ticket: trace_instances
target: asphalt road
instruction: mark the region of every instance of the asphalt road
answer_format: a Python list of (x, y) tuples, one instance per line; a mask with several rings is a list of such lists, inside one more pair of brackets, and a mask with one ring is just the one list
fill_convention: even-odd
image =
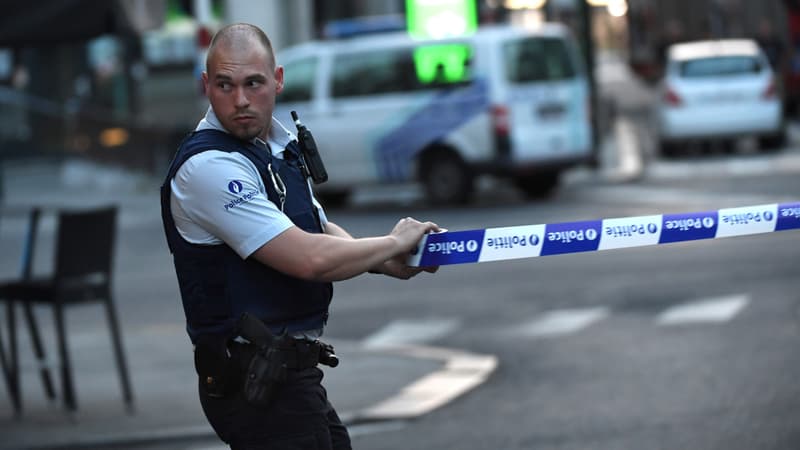
[[(429, 343), (499, 356), (499, 369), (486, 384), (461, 399), (419, 420), (400, 424), (394, 429), (356, 434), (355, 447), (374, 449), (426, 448), (505, 449), (800, 449), (800, 358), (796, 350), (800, 337), (800, 249), (797, 231), (757, 236), (502, 262), (443, 267), (439, 273), (406, 283), (364, 277), (339, 284), (329, 332), (352, 340), (369, 339), (390, 326), (412, 331)], [(508, 189), (489, 190), (473, 209), (435, 209), (410, 206), (397, 211), (343, 210), (331, 214), (339, 223), (361, 235), (385, 231), (399, 214), (433, 220), (452, 230), (691, 211), (797, 200), (800, 196), (796, 149), (777, 155), (698, 156), (679, 160), (651, 161), (648, 174), (635, 183), (609, 184), (592, 179), (569, 184), (549, 201), (525, 202)]]

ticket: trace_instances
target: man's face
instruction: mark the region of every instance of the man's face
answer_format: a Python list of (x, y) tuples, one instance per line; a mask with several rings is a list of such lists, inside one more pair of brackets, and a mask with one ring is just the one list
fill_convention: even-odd
[(208, 99), (216, 115), (225, 129), (239, 139), (250, 140), (256, 137), (266, 139), (268, 133), (277, 94), (281, 92), (283, 85), (283, 67), (273, 67), (266, 49), (253, 40), (244, 45), (222, 45), (214, 49), (208, 60), (208, 72), (202, 73)]

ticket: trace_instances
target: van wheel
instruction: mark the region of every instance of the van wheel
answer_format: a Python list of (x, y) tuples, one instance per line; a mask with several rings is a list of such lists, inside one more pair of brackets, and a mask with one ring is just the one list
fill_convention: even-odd
[(547, 173), (541, 173), (533, 175), (520, 176), (514, 179), (515, 184), (519, 189), (523, 191), (528, 198), (541, 198), (549, 196), (559, 183), (560, 174), (557, 172), (551, 172)]
[(457, 155), (447, 152), (437, 152), (424, 156), (421, 161), (421, 180), (427, 193), (427, 198), (431, 203), (439, 205), (444, 204), (464, 204), (470, 199), (474, 189), (474, 179), (473, 175), (467, 166)]

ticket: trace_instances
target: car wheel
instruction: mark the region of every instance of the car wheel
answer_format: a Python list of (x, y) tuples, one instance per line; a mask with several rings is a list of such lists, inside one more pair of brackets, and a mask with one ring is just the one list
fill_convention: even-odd
[(781, 149), (786, 146), (787, 142), (787, 138), (785, 129), (775, 134), (762, 136), (758, 138), (758, 146), (761, 151), (776, 151)]
[(667, 141), (659, 141), (659, 154), (663, 157), (667, 158), (671, 157), (676, 156), (677, 151), (676, 150), (677, 146), (675, 143)]
[(722, 152), (726, 154), (732, 154), (736, 153), (737, 147), (737, 141), (734, 139), (722, 139), (719, 144)]
[(339, 190), (320, 192), (315, 193), (315, 195), (324, 207), (329, 208), (343, 207), (348, 201), (350, 196), (350, 191), (345, 189), (346, 190)]
[(428, 199), (431, 203), (439, 205), (446, 204), (464, 204), (471, 198), (474, 188), (474, 176), (464, 162), (454, 153), (447, 151), (436, 151), (425, 156), (421, 161), (421, 180), (424, 186)]
[(516, 186), (525, 193), (528, 198), (541, 198), (546, 197), (551, 194), (558, 184), (560, 176), (559, 172), (550, 172), (548, 173), (541, 173), (533, 175), (522, 176), (516, 177), (514, 181)]

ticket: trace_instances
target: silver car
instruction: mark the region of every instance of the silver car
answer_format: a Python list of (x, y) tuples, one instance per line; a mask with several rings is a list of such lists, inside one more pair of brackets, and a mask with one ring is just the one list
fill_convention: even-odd
[(704, 142), (715, 141), (731, 144), (739, 137), (756, 136), (761, 150), (772, 150), (781, 148), (785, 143), (785, 126), (782, 115), (782, 102), (776, 77), (765, 55), (755, 41), (746, 39), (729, 39), (689, 42), (672, 45), (668, 50), (665, 74), (659, 86), (659, 98), (657, 103), (656, 118), (661, 154), (667, 156), (676, 153), (689, 142)]

